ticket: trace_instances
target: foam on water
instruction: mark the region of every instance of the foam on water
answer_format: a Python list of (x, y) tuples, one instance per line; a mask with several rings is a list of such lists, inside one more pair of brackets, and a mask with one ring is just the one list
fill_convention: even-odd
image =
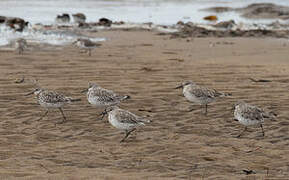
[[(274, 3), (278, 5), (282, 5), (289, 6), (289, 0), (0, 0), (0, 11), (3, 16), (21, 17), (33, 24), (37, 23), (48, 24), (53, 24), (57, 14), (67, 13), (71, 15), (79, 12), (84, 13), (87, 17), (87, 22), (97, 22), (99, 18), (105, 17), (115, 21), (122, 21), (129, 22), (128, 24), (151, 22), (155, 24), (168, 25), (172, 25), (181, 20), (185, 22), (191, 21), (195, 23), (208, 24), (203, 18), (204, 17), (211, 14), (210, 12), (202, 11), (202, 9), (219, 6), (228, 7), (244, 7), (253, 3)], [(11, 39), (22, 37), (41, 42), (58, 45), (68, 43), (77, 37), (73, 35), (62, 32), (45, 32), (29, 30), (22, 33), (14, 32), (1, 27), (0, 32), (0, 45), (7, 45)], [(241, 17), (237, 12), (227, 12), (218, 14), (219, 21), (225, 21), (233, 19), (237, 24), (241, 23), (248, 27), (256, 27), (255, 24), (262, 26), (262, 24), (268, 24), (277, 20), (273, 19), (258, 20), (254, 19), (248, 19)], [(287, 21), (279, 21), (283, 23)]]
[(29, 41), (35, 43), (43, 43), (53, 45), (62, 45), (69, 44), (76, 40), (76, 39), (80, 37), (87, 38), (93, 41), (103, 41), (106, 39), (102, 38), (92, 38), (81, 36), (78, 35), (70, 32), (62, 31), (47, 31), (33, 30), (32, 28), (28, 28), (26, 29), (22, 32), (17, 32), (1, 24), (0, 29), (0, 46), (4, 46), (9, 44), (13, 42), (15, 39), (20, 38), (24, 38)]
[[(198, 23), (204, 23), (203, 17), (209, 15), (211, 12), (199, 11), (202, 9), (216, 6), (239, 7), (243, 7), (253, 3), (263, 3), (267, 2), (282, 5), (289, 6), (289, 0), (117, 0), (57, 0), (0, 0), (0, 9), (1, 15), (8, 16), (22, 17), (33, 23), (37, 23), (52, 24), (57, 14), (67, 13), (71, 14), (81, 12), (86, 14), (88, 22), (96, 22), (99, 18), (104, 17), (111, 19), (114, 21), (121, 21), (137, 23), (152, 22), (157, 24), (170, 25), (175, 24), (178, 20), (191, 21)], [(258, 23), (261, 21), (242, 18), (236, 13), (230, 13), (218, 14), (220, 20), (228, 20), (233, 19), (237, 22), (250, 23)]]

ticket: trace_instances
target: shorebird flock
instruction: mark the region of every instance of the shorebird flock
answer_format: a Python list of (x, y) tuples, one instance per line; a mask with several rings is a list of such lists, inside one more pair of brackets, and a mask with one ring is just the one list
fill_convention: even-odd
[[(73, 40), (72, 45), (77, 47), (81, 50), (85, 52), (90, 56), (91, 56), (91, 51), (96, 48), (101, 46), (103, 44), (98, 43), (93, 41), (88, 38), (82, 38), (77, 38), (74, 42)], [(24, 38), (19, 38), (12, 41), (12, 46), (14, 43), (14, 50), (19, 54), (23, 54), (24, 50), (26, 50), (28, 45), (27, 40)], [(77, 14), (72, 14), (74, 21), (77, 25), (85, 23), (86, 19), (86, 16), (82, 13), (75, 13)], [(55, 22), (58, 23), (69, 23), (71, 18), (70, 19), (70, 15), (66, 13), (61, 14), (63, 15), (57, 15), (55, 19)]]
[[(99, 114), (101, 120), (106, 115), (108, 115), (108, 120), (111, 125), (118, 129), (125, 131), (125, 135), (121, 142), (122, 142), (138, 127), (151, 122), (151, 120), (138, 116), (126, 110), (119, 108), (118, 105), (131, 97), (128, 95), (121, 95), (102, 87), (95, 83), (89, 83), (88, 86), (82, 93), (86, 93), (87, 101), (95, 107), (102, 109), (102, 113)], [(229, 93), (220, 92), (214, 89), (198, 85), (198, 84), (191, 81), (185, 81), (175, 88), (176, 89), (182, 88), (183, 96), (191, 103), (198, 105), (204, 106), (204, 115), (208, 115), (208, 105), (220, 98), (231, 96), (233, 95)], [(262, 131), (262, 135), (265, 136), (263, 125), (265, 119), (274, 119), (277, 115), (272, 112), (268, 112), (262, 109), (241, 101), (235, 104), (232, 110), (233, 110), (234, 119), (246, 127), (237, 137), (241, 137), (247, 129), (248, 126), (259, 126)], [(46, 111), (38, 120), (40, 120), (48, 114), (50, 109), (59, 109), (63, 119), (62, 123), (66, 122), (66, 117), (62, 109), (64, 105), (81, 100), (68, 97), (60, 93), (40, 88), (36, 88), (31, 92), (26, 95), (34, 94), (37, 98), (38, 102)], [(89, 39), (82, 38), (78, 38), (72, 44), (87, 52), (90, 57), (91, 55), (91, 51), (95, 48), (101, 46), (101, 44), (94, 42)], [(27, 47), (27, 40), (20, 38), (15, 41), (15, 49), (19, 54), (23, 54), (23, 52)], [(76, 23), (84, 23), (86, 19), (85, 15), (81, 13), (71, 15)], [(57, 16), (55, 20), (60, 23), (66, 23), (70, 21), (70, 17), (69, 14), (63, 14)]]
[[(126, 110), (120, 109), (117, 105), (123, 101), (130, 98), (130, 96), (124, 95), (119, 95), (110, 90), (105, 89), (94, 83), (89, 83), (89, 88), (82, 91), (82, 93), (87, 92), (87, 99), (89, 103), (96, 107), (100, 108), (104, 108), (104, 110), (100, 115), (102, 116), (101, 119), (108, 113), (108, 119), (111, 125), (118, 129), (125, 130), (125, 137), (120, 141), (123, 142), (129, 135), (129, 134), (136, 130), (136, 128), (150, 122), (150, 120), (144, 118), (136, 115)], [(62, 109), (63, 106), (72, 102), (79, 101), (82, 99), (75, 99), (70, 97), (66, 97), (66, 96), (57, 92), (44, 89), (40, 88), (37, 88), (25, 95), (28, 96), (34, 94), (36, 97), (38, 102), (42, 107), (46, 109), (44, 115), (39, 118), (38, 121), (47, 115), (50, 109), (59, 109), (63, 118), (62, 124), (67, 120)]]
[[(76, 41), (72, 42), (72, 46), (73, 45), (77, 47), (81, 50), (85, 52), (90, 56), (91, 56), (91, 51), (96, 48), (101, 46), (102, 44), (95, 42), (94, 42), (87, 38), (77, 38)], [(26, 39), (22, 38), (19, 38), (15, 40), (14, 45), (14, 50), (19, 54), (23, 54), (24, 50), (27, 49), (28, 44)]]
[[(126, 110), (119, 108), (119, 104), (128, 99), (130, 99), (130, 95), (121, 95), (102, 87), (95, 83), (89, 83), (87, 88), (79, 93), (86, 93), (86, 96), (88, 103), (97, 108), (102, 109), (102, 113), (99, 114), (101, 121), (105, 115), (108, 115), (108, 120), (111, 125), (116, 128), (125, 131), (125, 135), (120, 142), (124, 142), (131, 133), (139, 127), (151, 122), (151, 120), (134, 114)], [(268, 112), (262, 109), (241, 101), (235, 104), (232, 109), (233, 111), (234, 119), (246, 127), (237, 137), (238, 139), (246, 131), (248, 126), (260, 126), (262, 132), (262, 136), (265, 136), (263, 125), (265, 119), (274, 119), (277, 115), (272, 112)], [(231, 93), (225, 93), (199, 85), (191, 81), (185, 81), (174, 89), (182, 88), (184, 97), (193, 104), (205, 106), (204, 116), (207, 116), (207, 112), (208, 104), (215, 101), (220, 98), (231, 96)], [(63, 111), (62, 107), (67, 104), (82, 100), (66, 96), (60, 93), (40, 88), (36, 88), (26, 96), (33, 94), (37, 97), (38, 103), (47, 111), (37, 120), (40, 120), (47, 115), (50, 109), (58, 109), (63, 117), (62, 123), (66, 122), (66, 118)]]

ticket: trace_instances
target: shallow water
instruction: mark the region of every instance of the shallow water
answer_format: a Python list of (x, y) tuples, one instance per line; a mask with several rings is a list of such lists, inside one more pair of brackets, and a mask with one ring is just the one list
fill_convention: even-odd
[[(100, 18), (105, 17), (115, 21), (122, 21), (134, 23), (138, 23), (151, 22), (155, 24), (170, 25), (175, 24), (181, 20), (185, 22), (191, 21), (195, 23), (200, 23), (204, 24), (209, 23), (203, 20), (203, 17), (212, 14), (201, 9), (217, 6), (238, 7), (243, 7), (253, 3), (269, 2), (281, 5), (289, 6), (289, 0), (205, 0), (0, 0), (0, 15), (6, 16), (21, 17), (33, 24), (37, 23), (48, 24), (54, 24), (56, 15), (64, 13), (72, 14), (80, 12), (84, 13), (87, 17), (87, 22), (96, 22)], [(52, 32), (36, 32), (29, 29), (23, 33), (8, 31), (4, 28), (0, 28), (0, 45), (7, 45), (12, 40), (20, 37), (33, 40), (32, 41), (47, 43), (57, 45), (68, 43), (70, 43), (77, 38), (75, 35)], [(235, 12), (228, 12), (224, 13), (218, 14), (219, 21), (224, 21), (234, 19), (236, 23), (243, 23), (249, 26), (253, 24), (264, 24), (276, 21), (275, 19), (256, 20), (246, 19), (241, 17)], [(93, 39), (97, 41), (104, 39)]]
[(24, 38), (29, 41), (27, 42), (38, 43), (43, 43), (53, 45), (62, 45), (69, 44), (76, 40), (80, 37), (87, 38), (88, 38), (93, 41), (104, 41), (105, 39), (100, 37), (98, 38), (92, 38), (80, 36), (74, 33), (65, 31), (37, 31), (30, 28), (25, 29), (23, 32), (16, 32), (5, 26), (0, 26), (0, 46), (4, 46), (9, 44), (13, 45), (13, 42), (18, 38)]
[[(98, 21), (99, 18), (104, 17), (110, 18), (114, 21), (122, 21), (138, 23), (151, 22), (158, 24), (166, 24), (164, 25), (175, 24), (178, 20), (191, 21), (204, 24), (203, 17), (210, 14), (209, 12), (200, 11), (201, 9), (216, 6), (243, 7), (252, 3), (269, 2), (277, 4), (289, 6), (289, 0), (208, 0), (148, 0), (2, 0), (0, 3), (0, 9), (1, 15), (10, 16), (22, 17), (33, 23), (42, 23), (49, 24), (54, 23), (54, 19), (57, 14), (68, 13), (70, 14), (80, 12), (86, 14), (88, 22)], [(237, 13), (224, 13), (219, 16), (220, 20), (228, 20), (233, 19), (238, 22), (252, 23), (257, 21), (255, 20), (249, 20), (242, 18)], [(267, 22), (271, 20), (263, 21), (261, 22)]]

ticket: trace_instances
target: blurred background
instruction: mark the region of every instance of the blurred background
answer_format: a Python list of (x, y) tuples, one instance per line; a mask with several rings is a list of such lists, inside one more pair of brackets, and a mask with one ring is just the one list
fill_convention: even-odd
[[(77, 13), (84, 13), (87, 18), (87, 22), (93, 22), (98, 21), (99, 18), (105, 17), (115, 21), (122, 21), (136, 23), (152, 22), (156, 24), (169, 25), (174, 24), (181, 20), (184, 22), (190, 21), (198, 23), (208, 23), (202, 18), (213, 13), (201, 10), (207, 8), (220, 6), (225, 7), (240, 8), (255, 3), (272, 3), (279, 5), (289, 6), (289, 0), (0, 0), (0, 15), (19, 17), (23, 18), (31, 23), (37, 23), (50, 24), (54, 23), (55, 18), (57, 14), (68, 13), (68, 14)], [(218, 13), (218, 20), (221, 21), (231, 20), (232, 19), (237, 23), (241, 22), (246, 23), (271, 23), (275, 19), (248, 19), (240, 16), (238, 12), (232, 11), (228, 12)]]

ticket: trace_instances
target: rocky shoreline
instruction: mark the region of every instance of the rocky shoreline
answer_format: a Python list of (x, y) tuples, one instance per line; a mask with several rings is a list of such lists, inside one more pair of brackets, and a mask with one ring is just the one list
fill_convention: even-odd
[(178, 32), (171, 33), (171, 37), (173, 38), (177, 38), (198, 37), (261, 37), (259, 38), (265, 37), (284, 38), (288, 38), (289, 36), (289, 30), (285, 29), (260, 29), (262, 28), (254, 29), (246, 29), (238, 28), (238, 26), (232, 21), (228, 21), (230, 22), (221, 22), (220, 26), (216, 25), (211, 27), (216, 27), (213, 29), (214, 28), (203, 27), (196, 24), (191, 23), (191, 22), (184, 24), (181, 25)]
[[(12, 17), (0, 16), (0, 25), (5, 26), (13, 31), (18, 32), (28, 31), (31, 32), (30, 37), (35, 33), (52, 34), (66, 34), (70, 35), (70, 41), (92, 32), (116, 30), (131, 31), (152, 31), (157, 33), (160, 35), (168, 35), (172, 38), (206, 37), (247, 37), (262, 38), (266, 37), (281, 38), (289, 38), (289, 24), (285, 22), (280, 22), (279, 20), (289, 18), (289, 7), (274, 5), (276, 4), (264, 3), (252, 4), (246, 7), (242, 8), (218, 7), (208, 8), (210, 9), (203, 9), (210, 12), (219, 13), (234, 11), (240, 12), (245, 18), (276, 18), (277, 20), (270, 24), (256, 24), (250, 25), (242, 23), (237, 23), (233, 20), (225, 21), (218, 21), (217, 17), (209, 23), (203, 24), (191, 22), (184, 22), (180, 21), (173, 25), (162, 25), (154, 24), (150, 22), (146, 23), (130, 23), (122, 21), (114, 21), (105, 17), (101, 18), (96, 22), (85, 22), (86, 17), (83, 13), (72, 14), (74, 22), (70, 22), (70, 15), (68, 14), (56, 15), (55, 23), (50, 25), (46, 25), (39, 23), (35, 24), (31, 24), (26, 20), (19, 17)], [(22, 38), (26, 38), (23, 34)]]
[(215, 7), (204, 9), (202, 10), (216, 13), (221, 13), (233, 11), (240, 13), (243, 17), (251, 19), (275, 19), (288, 20), (289, 18), (289, 7), (277, 5), (272, 3), (254, 3), (242, 8), (221, 7)]

